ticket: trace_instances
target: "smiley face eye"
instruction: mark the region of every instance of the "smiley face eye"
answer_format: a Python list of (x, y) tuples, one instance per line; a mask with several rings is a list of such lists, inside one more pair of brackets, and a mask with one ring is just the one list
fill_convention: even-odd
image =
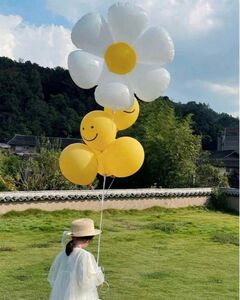
[(84, 126), (82, 129), (83, 130), (85, 130)]
[(95, 128), (93, 127), (95, 126), (91, 126), (91, 129)]

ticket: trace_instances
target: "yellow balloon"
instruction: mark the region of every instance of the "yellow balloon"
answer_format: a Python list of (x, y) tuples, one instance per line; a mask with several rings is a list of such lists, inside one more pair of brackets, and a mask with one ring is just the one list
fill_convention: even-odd
[(131, 175), (137, 172), (141, 167), (143, 163), (144, 159), (144, 150), (142, 146), (136, 139), (129, 137), (121, 137), (112, 142), (108, 148), (103, 152), (102, 156), (102, 160), (108, 171), (108, 172), (117, 177), (126, 177)]
[(125, 74), (130, 72), (135, 67), (137, 58), (136, 54), (133, 48), (126, 43), (122, 42), (117, 42), (119, 43), (114, 43), (109, 46), (106, 50), (104, 56), (106, 65), (110, 71), (110, 72), (118, 74)]
[(83, 185), (87, 185), (91, 184), (94, 180), (97, 174), (98, 165), (96, 156), (92, 150), (88, 146), (79, 143), (75, 143), (68, 146), (62, 151), (59, 159), (59, 163), (61, 171), (64, 177), (74, 184)]
[(139, 115), (139, 105), (137, 100), (135, 98), (134, 103), (129, 109), (122, 111), (118, 111), (114, 112), (110, 109), (109, 108), (105, 108), (104, 111), (110, 114), (113, 118), (116, 124), (118, 130), (123, 130), (128, 128), (133, 125), (136, 121)]
[(98, 168), (98, 173), (103, 176), (110, 176), (112, 175), (108, 169), (105, 162), (103, 160), (103, 152), (99, 152), (98, 156), (97, 154)]
[(80, 128), (81, 135), (85, 143), (91, 148), (95, 150), (101, 151), (105, 150), (108, 145), (115, 139), (116, 135), (116, 126), (113, 120), (109, 114), (103, 111), (93, 111), (85, 115), (81, 123)]

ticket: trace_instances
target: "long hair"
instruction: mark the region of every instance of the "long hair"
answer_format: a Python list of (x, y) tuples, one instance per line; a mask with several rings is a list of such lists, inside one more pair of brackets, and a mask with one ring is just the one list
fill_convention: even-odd
[(80, 241), (85, 242), (90, 241), (92, 240), (94, 236), (88, 236), (84, 237), (72, 237), (72, 238), (66, 245), (65, 252), (68, 257), (72, 252), (75, 247), (76, 243), (76, 242)]

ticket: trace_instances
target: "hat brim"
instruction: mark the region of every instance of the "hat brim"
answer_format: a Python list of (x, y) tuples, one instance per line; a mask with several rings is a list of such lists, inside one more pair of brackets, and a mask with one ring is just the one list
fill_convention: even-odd
[(94, 231), (86, 233), (81, 232), (77, 233), (72, 233), (71, 231), (71, 236), (74, 237), (80, 237), (95, 236), (101, 234), (102, 231), (98, 229), (94, 229)]

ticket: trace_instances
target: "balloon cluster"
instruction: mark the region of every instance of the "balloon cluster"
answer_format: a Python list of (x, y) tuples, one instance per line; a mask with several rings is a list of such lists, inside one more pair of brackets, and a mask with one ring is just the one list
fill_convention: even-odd
[(131, 126), (137, 119), (139, 112), (139, 105), (136, 98), (132, 107), (127, 110), (114, 112), (108, 108), (103, 111), (98, 110), (88, 113), (83, 119), (80, 125), (80, 130), (82, 138), (85, 144), (79, 143), (71, 144), (63, 150), (60, 156), (60, 168), (63, 175), (70, 181), (76, 184), (83, 185), (88, 185), (92, 183), (98, 173), (103, 176), (127, 177), (138, 171), (142, 165), (144, 160), (144, 150), (140, 143), (135, 139), (131, 137), (124, 137), (116, 138), (117, 131), (125, 129)]
[(67, 179), (76, 184), (87, 185), (93, 181), (98, 173), (105, 176), (125, 177), (134, 174), (142, 165), (144, 158), (144, 150), (138, 141), (130, 137), (124, 137), (116, 138), (117, 131), (128, 128), (136, 121), (139, 111), (138, 101), (134, 99), (134, 94), (143, 101), (150, 102), (161, 96), (168, 86), (170, 81), (170, 74), (162, 66), (172, 61), (174, 56), (174, 46), (170, 36), (162, 27), (148, 27), (149, 21), (147, 14), (142, 8), (126, 3), (119, 3), (111, 6), (108, 11), (107, 20), (97, 13), (90, 13), (83, 16), (74, 26), (71, 34), (72, 42), (78, 49), (70, 53), (68, 59), (68, 67), (70, 75), (77, 86), (86, 89), (95, 87), (95, 98), (97, 103), (104, 107), (104, 111), (92, 111), (83, 118), (80, 127), (81, 136), (85, 144), (73, 144), (64, 149), (60, 157), (60, 167), (63, 174)]

